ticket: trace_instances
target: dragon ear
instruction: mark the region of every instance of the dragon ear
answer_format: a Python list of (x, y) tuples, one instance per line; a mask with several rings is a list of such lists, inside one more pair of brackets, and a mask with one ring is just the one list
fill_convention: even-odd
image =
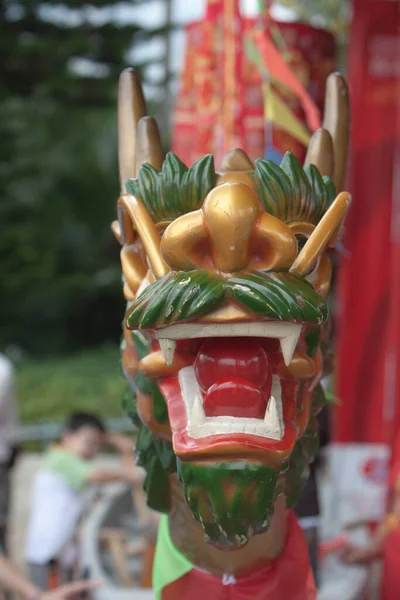
[(136, 131), (137, 133), (137, 125), (140, 119), (147, 114), (146, 105), (139, 77), (133, 69), (126, 69), (120, 74), (118, 97), (118, 153), (120, 182), (121, 192), (125, 193), (125, 182), (129, 179), (135, 177)]
[(156, 120), (152, 117), (144, 117), (139, 120), (137, 127), (137, 137), (135, 163), (135, 176), (137, 176), (141, 165), (145, 163), (148, 163), (160, 171), (165, 157), (162, 146), (160, 134)]
[(305, 164), (314, 164), (323, 175), (329, 175), (333, 180), (337, 193), (343, 191), (346, 174), (350, 131), (350, 106), (348, 90), (344, 79), (340, 73), (332, 73), (327, 79), (326, 85), (325, 104), (323, 128), (314, 133), (310, 142)]
[(333, 73), (327, 78), (326, 89), (326, 94), (323, 126), (329, 131), (333, 141), (334, 161), (334, 170), (333, 179), (337, 193), (343, 191), (346, 176), (349, 146), (350, 132), (350, 105), (348, 89), (345, 81), (341, 74), (337, 73)]

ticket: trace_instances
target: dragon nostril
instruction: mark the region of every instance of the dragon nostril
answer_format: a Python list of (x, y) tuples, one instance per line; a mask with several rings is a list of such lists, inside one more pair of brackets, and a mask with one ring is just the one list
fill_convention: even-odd
[(251, 259), (251, 239), (262, 209), (258, 198), (248, 186), (242, 183), (226, 183), (211, 191), (205, 201), (202, 209), (211, 244), (211, 250), (214, 264), (221, 271), (228, 273), (243, 270), (249, 263)]

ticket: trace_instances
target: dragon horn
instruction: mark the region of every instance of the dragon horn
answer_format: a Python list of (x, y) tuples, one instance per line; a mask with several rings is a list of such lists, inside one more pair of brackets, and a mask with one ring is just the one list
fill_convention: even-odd
[(138, 123), (141, 118), (147, 114), (146, 105), (139, 78), (135, 71), (131, 69), (126, 69), (121, 73), (119, 81), (118, 104), (118, 150), (120, 182), (121, 192), (125, 193), (125, 182), (129, 179), (135, 177), (136, 132)]
[(336, 193), (343, 191), (346, 176), (349, 144), (350, 132), (350, 105), (348, 89), (344, 79), (339, 73), (332, 73), (328, 78), (326, 84), (326, 94), (323, 127), (328, 130), (332, 138), (333, 143), (334, 165), (333, 181), (336, 189)]
[(152, 117), (144, 117), (139, 120), (137, 127), (137, 141), (135, 165), (135, 174), (137, 177), (141, 164), (148, 163), (160, 171), (165, 157), (161, 142), (160, 134), (156, 120)]
[(314, 133), (310, 140), (304, 166), (311, 164), (315, 165), (318, 169), (321, 175), (328, 175), (329, 177), (333, 177), (334, 171), (334, 153), (333, 142), (330, 133), (325, 129), (321, 128)]
[(337, 193), (342, 192), (345, 181), (350, 131), (350, 107), (348, 91), (344, 78), (338, 73), (332, 73), (327, 79), (326, 85), (325, 104), (323, 127), (315, 132), (310, 141), (305, 162), (305, 166), (312, 163), (318, 168), (322, 175), (329, 175), (333, 180)]

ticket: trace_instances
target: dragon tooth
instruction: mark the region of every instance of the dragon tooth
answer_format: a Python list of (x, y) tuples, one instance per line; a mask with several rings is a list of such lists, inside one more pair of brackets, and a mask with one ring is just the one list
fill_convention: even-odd
[(268, 427), (269, 432), (274, 434), (274, 436), (277, 436), (277, 439), (282, 439), (284, 432), (284, 426), (280, 414), (278, 407), (277, 402), (274, 396), (271, 396), (269, 401), (264, 420), (265, 425)]
[(291, 334), (284, 337), (280, 338), (280, 344), (282, 353), (286, 366), (288, 366), (292, 360), (295, 349), (301, 332), (301, 327), (294, 327)]
[(198, 425), (202, 424), (206, 422), (204, 410), (202, 404), (202, 402), (199, 396), (196, 396), (194, 401), (192, 410), (191, 415), (191, 422), (194, 424)]
[(176, 345), (176, 340), (165, 338), (161, 338), (159, 341), (160, 348), (164, 359), (168, 367), (172, 366)]

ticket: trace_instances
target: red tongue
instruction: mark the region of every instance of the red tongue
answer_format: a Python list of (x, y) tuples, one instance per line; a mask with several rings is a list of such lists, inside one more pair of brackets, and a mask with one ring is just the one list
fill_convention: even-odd
[(251, 383), (237, 378), (227, 380), (223, 380), (211, 386), (207, 393), (205, 394), (203, 404), (205, 415), (210, 417), (225, 416), (241, 417), (264, 418), (267, 406), (267, 400), (262, 391)]
[(266, 353), (261, 344), (256, 340), (248, 338), (213, 338), (204, 342), (200, 348), (195, 361), (195, 370), (197, 381), (204, 394), (204, 411), (207, 416), (225, 416), (263, 418), (271, 392), (272, 380), (272, 374)]

